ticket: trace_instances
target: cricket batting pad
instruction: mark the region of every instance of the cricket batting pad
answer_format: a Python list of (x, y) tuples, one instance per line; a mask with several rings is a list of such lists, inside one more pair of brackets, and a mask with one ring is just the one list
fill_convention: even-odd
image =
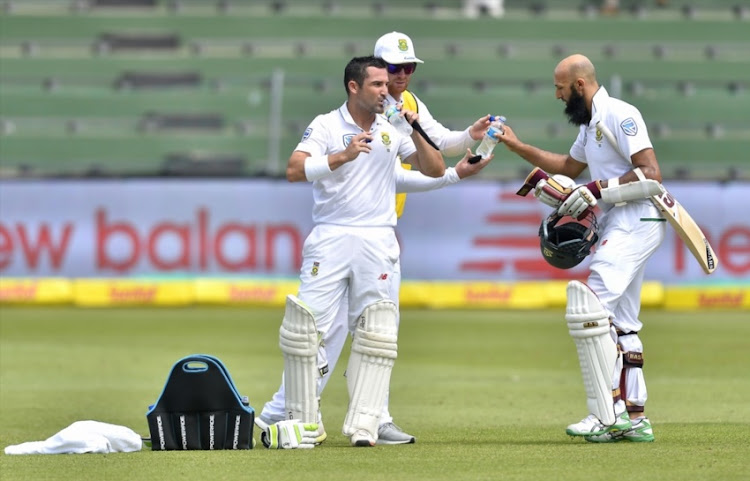
[(343, 428), (343, 435), (350, 436), (359, 430), (367, 431), (376, 441), (379, 422), (382, 410), (389, 387), (391, 373), (397, 354), (397, 337), (398, 333), (397, 320), (398, 312), (395, 304), (387, 300), (382, 300), (368, 306), (358, 319), (352, 343), (351, 353), (347, 370), (347, 379), (350, 401)]
[(284, 359), (284, 371), (285, 405), (287, 419), (293, 419), (300, 420), (306, 423), (316, 423), (318, 419), (318, 412), (319, 404), (317, 395), (318, 373), (316, 363), (318, 347), (318, 335), (314, 318), (311, 312), (296, 296), (288, 295), (286, 301), (285, 315), (280, 330), (280, 339), (279, 343)]
[(575, 342), (587, 397), (587, 405), (590, 412), (606, 425), (614, 424), (615, 416), (612, 392), (614, 379), (619, 384), (619, 373), (621, 367), (617, 345), (612, 336), (608, 314), (597, 297), (586, 284), (576, 281), (570, 281), (567, 287), (567, 300), (566, 319), (569, 331)]

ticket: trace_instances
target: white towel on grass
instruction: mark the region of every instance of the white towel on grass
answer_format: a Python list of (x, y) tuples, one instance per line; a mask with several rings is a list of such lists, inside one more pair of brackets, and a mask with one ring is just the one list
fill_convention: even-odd
[(37, 454), (65, 454), (129, 452), (138, 451), (142, 449), (142, 440), (138, 434), (126, 427), (95, 421), (76, 421), (66, 428), (44, 441), (34, 441), (6, 447), (4, 451), (8, 455)]

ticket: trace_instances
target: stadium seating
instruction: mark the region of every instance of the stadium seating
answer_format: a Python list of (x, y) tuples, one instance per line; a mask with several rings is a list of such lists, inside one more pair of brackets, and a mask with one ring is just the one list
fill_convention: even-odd
[[(385, 1), (115, 0), (75, 1), (5, 0), (0, 19), (0, 176), (161, 175), (193, 175), (278, 175), (308, 122), (319, 113), (336, 108), (343, 102), (342, 67), (351, 56), (371, 53), (375, 38), (391, 29), (409, 32), (424, 63), (416, 72), (413, 89), (447, 127), (462, 128), (489, 110), (506, 115), (523, 138), (551, 150), (566, 151), (576, 131), (564, 121), (561, 104), (553, 99), (552, 68), (562, 56), (575, 52), (585, 53), (595, 62), (601, 82), (611, 91), (639, 106), (648, 123), (665, 176), (687, 178), (750, 178), (745, 153), (750, 150), (750, 83), (747, 72), (750, 56), (747, 16), (734, 0), (669, 1), (665, 7), (646, 1), (623, 1), (620, 15), (604, 17), (587, 8), (588, 1), (507, 2), (504, 18), (462, 19), (460, 1)], [(502, 151), (486, 175), (516, 179), (526, 167)]]

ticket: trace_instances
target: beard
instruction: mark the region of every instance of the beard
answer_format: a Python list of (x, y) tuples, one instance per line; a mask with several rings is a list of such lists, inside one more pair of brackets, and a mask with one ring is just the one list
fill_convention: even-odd
[(587, 124), (591, 121), (591, 115), (586, 107), (584, 97), (571, 87), (571, 94), (569, 100), (566, 102), (566, 106), (564, 112), (568, 119), (569, 123), (577, 126)]

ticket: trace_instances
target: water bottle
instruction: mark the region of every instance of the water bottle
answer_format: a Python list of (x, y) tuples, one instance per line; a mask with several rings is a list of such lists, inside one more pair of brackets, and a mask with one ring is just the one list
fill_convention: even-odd
[(481, 143), (475, 153), (483, 159), (488, 158), (497, 144), (499, 140), (493, 135), (497, 132), (502, 133), (506, 118), (503, 116), (490, 116), (490, 125)]
[(406, 136), (412, 135), (413, 128), (406, 119), (406, 118), (400, 115), (400, 110), (397, 104), (392, 104), (386, 108), (385, 113), (384, 113), (389, 123), (395, 127), (400, 133)]

